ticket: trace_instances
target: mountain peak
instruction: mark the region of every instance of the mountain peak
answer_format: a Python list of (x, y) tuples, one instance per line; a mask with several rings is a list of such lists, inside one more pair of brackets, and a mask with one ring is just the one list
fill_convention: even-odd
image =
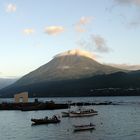
[(55, 57), (67, 56), (71, 55), (76, 56), (82, 56), (90, 58), (94, 60), (95, 59), (95, 55), (94, 55), (90, 52), (84, 50), (78, 49), (72, 49), (74, 50), (69, 50), (65, 52), (59, 54), (54, 57), (57, 58)]
[(87, 77), (89, 77), (102, 74), (108, 74), (120, 71), (121, 70), (110, 66), (109, 66), (101, 64), (93, 59), (95, 58), (94, 55), (92, 53), (78, 49), (73, 49), (75, 50), (70, 50), (59, 54), (54, 57), (51, 61), (35, 70), (24, 76), (15, 83), (15, 85), (19, 85), (17, 86), (32, 84), (47, 81), (58, 81), (72, 79), (81, 79)]

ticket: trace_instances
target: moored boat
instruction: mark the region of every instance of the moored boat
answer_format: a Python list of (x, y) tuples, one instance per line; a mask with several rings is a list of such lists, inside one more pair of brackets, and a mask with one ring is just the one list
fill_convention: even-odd
[(87, 110), (83, 110), (73, 111), (69, 113), (69, 117), (80, 117), (89, 116), (93, 116), (98, 114), (98, 112), (92, 109), (85, 109)]
[(71, 112), (60, 112), (62, 113), (62, 117), (69, 117), (69, 113)]
[(95, 129), (95, 125), (91, 123), (87, 125), (74, 125), (74, 132), (78, 131), (91, 130)]
[(44, 118), (38, 119), (32, 118), (31, 121), (32, 121), (34, 125), (45, 124), (55, 123), (59, 123), (61, 120), (55, 115), (51, 118), (46, 117)]

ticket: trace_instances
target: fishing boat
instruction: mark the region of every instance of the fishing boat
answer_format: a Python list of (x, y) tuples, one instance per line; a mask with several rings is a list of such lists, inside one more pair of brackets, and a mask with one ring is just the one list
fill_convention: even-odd
[(80, 117), (93, 116), (98, 114), (98, 112), (92, 109), (85, 109), (87, 110), (83, 110), (73, 111), (69, 113), (69, 117)]
[(74, 127), (74, 132), (78, 131), (91, 130), (95, 129), (95, 125), (91, 123), (87, 125), (73, 125)]
[(44, 124), (57, 123), (58, 123), (62, 120), (58, 119), (60, 118), (55, 115), (51, 118), (46, 117), (44, 118), (38, 119), (32, 118), (31, 121), (32, 121), (34, 125)]

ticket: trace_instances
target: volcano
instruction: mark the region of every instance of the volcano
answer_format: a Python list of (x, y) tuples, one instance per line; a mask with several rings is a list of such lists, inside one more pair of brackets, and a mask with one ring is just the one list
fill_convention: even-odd
[(121, 71), (121, 69), (101, 64), (99, 62), (95, 61), (95, 58), (93, 54), (82, 50), (77, 49), (73, 50), (70, 50), (63, 53), (61, 53), (55, 56), (51, 61), (28, 74), (24, 76), (14, 84), (19, 85), (26, 85), (43, 82), (46, 81), (58, 81), (63, 80), (78, 79), (93, 76), (103, 74), (108, 74), (116, 72)]
[[(95, 60), (95, 56), (91, 53), (83, 50), (75, 49), (76, 50), (71, 50), (61, 53), (57, 55), (50, 61), (44, 65), (24, 76), (17, 81), (13, 84), (1, 90), (0, 89), (0, 93), (1, 97), (12, 97), (14, 94), (25, 91), (28, 91), (30, 97), (48, 97), (83, 96), (91, 96), (94, 92), (94, 96), (103, 95), (105, 96), (110, 95), (128, 95), (128, 94), (135, 95), (140, 95), (140, 71), (133, 71), (133, 72), (121, 69), (106, 65), (100, 63)], [(135, 93), (133, 94), (132, 90), (128, 90), (135, 88)]]

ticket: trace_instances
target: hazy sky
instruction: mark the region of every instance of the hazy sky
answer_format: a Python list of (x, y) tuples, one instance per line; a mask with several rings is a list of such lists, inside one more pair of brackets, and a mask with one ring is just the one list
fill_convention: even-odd
[(140, 9), (140, 0), (0, 0), (0, 77), (17, 76), (21, 76), (35, 69), (51, 60), (54, 55), (61, 52), (72, 49), (77, 48), (88, 50), (92, 52), (96, 56), (98, 61), (105, 63), (122, 64), (130, 64), (139, 65), (140, 55)]

